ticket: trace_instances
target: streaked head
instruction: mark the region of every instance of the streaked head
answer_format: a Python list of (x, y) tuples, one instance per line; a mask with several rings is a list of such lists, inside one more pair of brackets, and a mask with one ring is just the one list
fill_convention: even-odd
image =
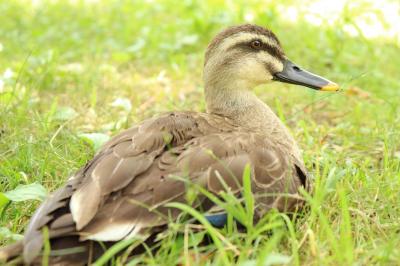
[(283, 50), (277, 37), (269, 30), (259, 26), (247, 24), (245, 25), (231, 27), (219, 33), (211, 42), (208, 47), (205, 55), (204, 72), (204, 78), (206, 86), (219, 87), (238, 87), (250, 89), (258, 85), (275, 80), (288, 83), (296, 84), (320, 90), (327, 90), (334, 91), (338, 90), (338, 85), (328, 80), (304, 70), (293, 63), (287, 58)]

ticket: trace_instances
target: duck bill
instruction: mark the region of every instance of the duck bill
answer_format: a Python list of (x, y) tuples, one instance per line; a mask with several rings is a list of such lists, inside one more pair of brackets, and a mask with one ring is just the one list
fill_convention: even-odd
[(339, 91), (339, 86), (335, 83), (317, 75), (307, 71), (301, 68), (289, 60), (287, 58), (284, 63), (284, 67), (282, 71), (275, 74), (273, 80), (279, 81), (281, 82), (299, 85), (322, 91)]

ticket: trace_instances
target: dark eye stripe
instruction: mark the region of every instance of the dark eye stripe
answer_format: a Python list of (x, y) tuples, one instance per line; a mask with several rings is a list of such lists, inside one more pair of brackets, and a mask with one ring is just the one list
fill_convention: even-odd
[(261, 41), (261, 47), (257, 48), (257, 50), (254, 49), (251, 45), (251, 43), (257, 39), (254, 40), (241, 42), (234, 45), (227, 49), (229, 50), (239, 48), (248, 51), (253, 51), (251, 52), (258, 51), (265, 51), (269, 53), (272, 56), (281, 60), (285, 59), (284, 58), (284, 55), (280, 48), (279, 47), (268, 44)]

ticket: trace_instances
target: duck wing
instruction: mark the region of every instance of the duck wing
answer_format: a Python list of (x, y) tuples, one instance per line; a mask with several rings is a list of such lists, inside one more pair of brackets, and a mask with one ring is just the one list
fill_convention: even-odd
[[(199, 185), (216, 194), (225, 189), (240, 193), (244, 166), (251, 164), (252, 189), (256, 196), (256, 214), (261, 215), (270, 209), (289, 210), (302, 203), (297, 194), (300, 186), (306, 186), (299, 174), (298, 168), (305, 177), (302, 165), (263, 135), (244, 131), (238, 126), (233, 125), (228, 119), (219, 116), (188, 112), (175, 112), (151, 119), (118, 135), (108, 142), (94, 158), (68, 180), (67, 184), (52, 195), (41, 205), (32, 218), (24, 238), (24, 260), (30, 263), (42, 250), (42, 229), (47, 226), (50, 239), (59, 239), (70, 236), (77, 236), (82, 243), (89, 240), (98, 241), (117, 241), (134, 237), (146, 238), (180, 214), (180, 210), (166, 207), (165, 203), (173, 201), (187, 203), (186, 193), (189, 182)], [(205, 210), (212, 207), (200, 194), (195, 201), (190, 203), (193, 207)], [(295, 197), (287, 197), (288, 193)]]

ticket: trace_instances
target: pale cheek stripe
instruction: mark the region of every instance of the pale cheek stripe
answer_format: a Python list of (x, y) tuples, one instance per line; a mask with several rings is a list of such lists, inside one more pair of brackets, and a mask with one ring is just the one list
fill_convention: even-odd
[[(271, 71), (278, 72), (283, 70), (283, 65), (281, 61), (277, 59), (273, 56), (267, 52), (266, 51), (262, 51), (258, 56), (258, 60), (262, 61), (266, 61), (270, 64), (272, 68)], [(265, 60), (265, 58), (268, 58), (268, 60)]]

